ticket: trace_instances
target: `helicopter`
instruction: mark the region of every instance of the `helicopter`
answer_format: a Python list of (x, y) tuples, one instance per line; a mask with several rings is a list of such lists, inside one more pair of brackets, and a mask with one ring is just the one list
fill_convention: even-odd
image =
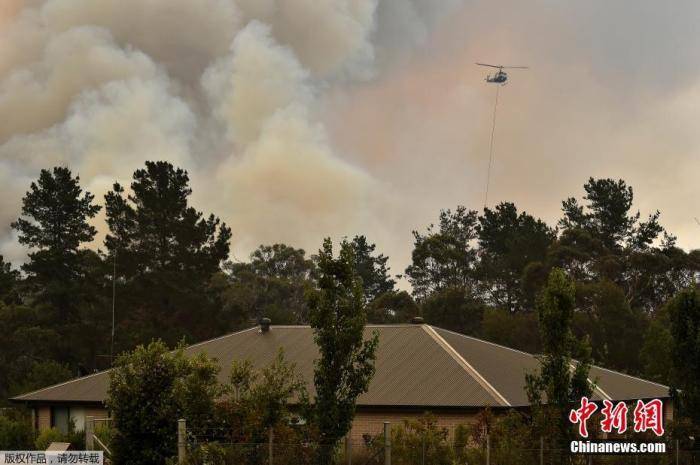
[(485, 80), (490, 83), (495, 83), (505, 85), (508, 79), (508, 74), (502, 69), (529, 69), (525, 66), (512, 66), (494, 65), (482, 63), (476, 63), (477, 65), (495, 68), (499, 70), (493, 75), (488, 75)]

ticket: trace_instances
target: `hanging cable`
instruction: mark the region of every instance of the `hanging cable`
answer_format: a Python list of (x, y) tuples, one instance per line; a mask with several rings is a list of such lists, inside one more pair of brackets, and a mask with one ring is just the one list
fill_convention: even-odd
[(494, 145), (494, 141), (496, 122), (497, 111), (498, 101), (499, 97), (500, 85), (496, 85), (496, 94), (493, 115), (492, 128), (490, 141), (489, 160), (487, 175), (485, 194), (484, 205), (484, 210), (486, 207), (488, 202), (488, 198), (490, 183), (490, 179), (493, 160)]

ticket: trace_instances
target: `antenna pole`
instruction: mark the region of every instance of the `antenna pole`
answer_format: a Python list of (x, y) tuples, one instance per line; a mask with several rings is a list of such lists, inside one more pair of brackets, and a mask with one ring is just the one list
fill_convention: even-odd
[(487, 175), (485, 194), (484, 203), (484, 209), (487, 207), (491, 172), (493, 160), (494, 142), (498, 101), (500, 88), (502, 86), (498, 85), (496, 87), (496, 92), (494, 108), (493, 113), (492, 128), (490, 140), (489, 161)]
[(114, 250), (113, 263), (112, 290), (112, 319), (111, 336), (110, 359), (110, 367), (113, 366), (114, 349), (115, 331), (115, 308), (116, 286), (116, 275), (117, 253), (117, 246)]

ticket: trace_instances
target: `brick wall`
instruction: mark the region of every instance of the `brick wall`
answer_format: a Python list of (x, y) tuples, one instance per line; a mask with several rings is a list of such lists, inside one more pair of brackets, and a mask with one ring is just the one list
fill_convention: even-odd
[[(363, 439), (363, 434), (377, 435), (383, 432), (384, 422), (389, 421), (392, 426), (402, 424), (404, 420), (421, 418), (426, 413), (418, 411), (413, 412), (409, 411), (398, 411), (364, 412), (360, 411), (356, 414), (350, 434), (350, 437), (353, 443), (361, 443)], [(437, 421), (438, 428), (447, 428), (451, 436), (456, 427), (461, 424), (470, 424), (476, 421), (476, 412), (432, 412), (432, 414)]]
[(43, 406), (35, 409), (38, 420), (37, 422), (39, 431), (44, 431), (42, 430), (50, 429), (51, 425), (51, 408), (47, 406)]
[[(34, 409), (37, 419), (37, 423), (39, 431), (43, 431), (51, 428), (51, 406), (39, 406)], [(76, 411), (71, 413), (74, 415), (80, 410), (80, 415), (86, 417), (91, 416), (97, 419), (101, 419), (108, 418), (108, 411), (103, 407), (88, 406), (83, 408), (76, 408)], [(79, 430), (83, 428), (82, 420), (79, 428)]]

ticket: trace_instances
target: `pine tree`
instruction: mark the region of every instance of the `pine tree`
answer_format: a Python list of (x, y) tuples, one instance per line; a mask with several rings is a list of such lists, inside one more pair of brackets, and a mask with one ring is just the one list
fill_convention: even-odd
[(214, 215), (206, 217), (190, 205), (188, 201), (191, 191), (187, 172), (166, 162), (148, 162), (145, 168), (134, 172), (130, 195), (118, 182), (105, 197), (108, 227), (110, 231), (105, 240), (110, 265), (116, 262), (118, 314), (125, 331), (120, 333), (132, 336), (132, 340), (121, 338), (122, 346), (147, 341), (154, 337), (161, 337), (171, 345), (186, 335), (197, 340), (217, 334), (215, 319), (218, 305), (207, 292), (210, 279), (220, 270), (220, 264), (228, 257), (231, 230)]
[(97, 230), (88, 222), (100, 211), (101, 207), (93, 204), (94, 196), (80, 187), (78, 176), (74, 177), (69, 169), (64, 167), (56, 167), (51, 170), (42, 170), (37, 182), (32, 182), (29, 190), (22, 200), (22, 216), (10, 225), (18, 231), (20, 243), (28, 246), (32, 251), (29, 255), (29, 260), (22, 268), (26, 272), (35, 303), (44, 305), (48, 323), (63, 324), (71, 323), (78, 320), (79, 303), (75, 297), (79, 289), (81, 277), (81, 254), (80, 245), (93, 240)]

